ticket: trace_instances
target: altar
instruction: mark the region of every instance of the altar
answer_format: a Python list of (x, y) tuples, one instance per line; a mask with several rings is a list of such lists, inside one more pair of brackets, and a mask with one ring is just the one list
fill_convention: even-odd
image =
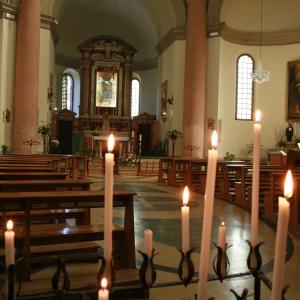
[(99, 158), (103, 158), (105, 153), (107, 152), (107, 144), (108, 138), (111, 133), (114, 135), (115, 139), (115, 143), (114, 152), (116, 156), (117, 157), (122, 158), (126, 152), (128, 152), (130, 148), (130, 136), (129, 132), (118, 132), (98, 131), (94, 131), (90, 132), (85, 132), (85, 137), (91, 141), (91, 150), (94, 156), (95, 157)]

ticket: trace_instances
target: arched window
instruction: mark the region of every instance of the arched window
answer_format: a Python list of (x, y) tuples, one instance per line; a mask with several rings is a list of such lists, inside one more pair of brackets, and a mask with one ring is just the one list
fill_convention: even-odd
[(253, 94), (254, 88), (253, 82), (251, 76), (254, 70), (254, 62), (251, 56), (246, 54), (242, 54), (244, 55), (239, 56), (237, 60), (237, 64), (236, 87), (236, 109), (235, 120), (252, 120), (253, 112)]
[(66, 73), (63, 75), (62, 84), (62, 109), (74, 110), (73, 109), (73, 102), (74, 86), (74, 82), (73, 78), (70, 74)]
[(133, 79), (131, 83), (131, 117), (137, 116), (139, 113), (140, 94), (140, 81), (137, 79)]

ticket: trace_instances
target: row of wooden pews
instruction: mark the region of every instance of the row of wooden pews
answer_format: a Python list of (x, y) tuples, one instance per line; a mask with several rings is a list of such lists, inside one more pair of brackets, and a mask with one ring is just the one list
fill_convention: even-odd
[[(216, 197), (248, 210), (251, 210), (252, 165), (244, 161), (229, 161), (231, 162), (218, 161), (217, 165), (216, 186)], [(205, 188), (207, 165), (207, 161), (188, 158), (177, 158), (170, 157), (161, 159), (158, 178), (158, 182), (177, 187), (189, 186), (190, 189), (204, 194)], [(260, 191), (259, 198), (260, 216), (272, 224), (276, 225), (277, 219), (278, 201), (278, 197), (283, 194), (283, 183), (287, 170), (287, 166), (265, 164), (261, 164), (260, 169)], [(300, 238), (300, 209), (299, 205), (300, 199), (300, 169), (292, 168), (292, 172), (294, 177), (295, 189), (294, 197), (290, 200), (291, 206), (290, 231)]]
[[(82, 165), (86, 170), (81, 172), (81, 176), (67, 175), (74, 172), (74, 165), (79, 169), (79, 161), (68, 156), (67, 158), (59, 157), (59, 170), (50, 156), (23, 157), (19, 156), (8, 156), (0, 158), (0, 190), (0, 214), (1, 220), (0, 243), (3, 248), (5, 225), (7, 219), (12, 218), (16, 225), (16, 256), (24, 258), (24, 280), (30, 280), (32, 266), (49, 261), (49, 256), (56, 255), (62, 255), (68, 258), (72, 255), (83, 258), (90, 257), (96, 257), (99, 246), (99, 241), (103, 240), (104, 229), (102, 224), (90, 225), (90, 208), (104, 207), (104, 191), (91, 191), (90, 186), (92, 182), (87, 178), (87, 167), (84, 161)], [(115, 264), (116, 269), (135, 268), (134, 216), (133, 211), (133, 199), (134, 193), (130, 191), (114, 191), (114, 207), (124, 207), (124, 224), (113, 226), (113, 247), (116, 255)], [(72, 225), (67, 220), (75, 219)], [(57, 162), (58, 157), (54, 155), (53, 160)], [(4, 256), (5, 251), (1, 250), (0, 255)], [(71, 165), (73, 170), (68, 171)], [(38, 168), (44, 168), (43, 172)], [(56, 178), (56, 174), (62, 175)], [(71, 160), (71, 164), (66, 163)]]

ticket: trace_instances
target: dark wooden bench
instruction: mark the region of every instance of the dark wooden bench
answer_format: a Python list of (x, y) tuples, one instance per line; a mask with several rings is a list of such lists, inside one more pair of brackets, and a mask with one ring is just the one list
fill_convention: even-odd
[[(30, 226), (31, 212), (35, 210), (45, 209), (68, 209), (104, 207), (104, 191), (50, 191), (46, 192), (10, 192), (0, 193), (0, 212), (24, 211), (24, 222), (21, 231), (17, 230), (17, 232), (21, 232), (21, 237), (16, 236), (18, 240), (22, 239), (22, 253), (25, 263), (25, 279), (30, 279), (31, 254), (30, 250), (33, 244), (38, 245), (50, 244), (55, 242), (62, 243), (77, 243), (78, 241), (99, 240), (103, 239), (103, 231), (101, 226), (87, 225), (72, 227), (59, 224), (45, 225), (50, 227), (46, 230), (43, 226), (34, 227)], [(122, 229), (117, 229), (118, 238), (114, 239), (114, 249), (121, 254), (116, 260), (116, 266), (123, 268), (135, 268), (135, 262), (134, 222), (133, 207), (133, 198), (134, 192), (126, 191), (114, 191), (114, 207), (125, 207), (124, 218), (124, 223)]]
[(15, 172), (53, 172), (55, 171), (53, 167), (44, 166), (46, 167), (34, 166), (30, 165), (26, 166), (21, 166), (8, 165), (4, 166), (0, 166), (0, 172), (10, 172), (8, 173)]
[(0, 172), (0, 180), (37, 180), (41, 179), (45, 180), (60, 179), (65, 179), (68, 177), (68, 173), (52, 172)]
[(0, 180), (0, 192), (19, 191), (39, 191), (62, 190), (90, 190), (90, 186), (92, 181), (88, 179), (79, 179), (75, 180), (71, 179), (50, 179), (48, 180)]

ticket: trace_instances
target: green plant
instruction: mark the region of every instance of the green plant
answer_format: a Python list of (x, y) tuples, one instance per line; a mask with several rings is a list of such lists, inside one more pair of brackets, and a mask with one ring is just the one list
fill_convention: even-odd
[(177, 138), (178, 138), (182, 136), (182, 133), (179, 131), (175, 129), (174, 130), (168, 131), (166, 136), (173, 141), (175, 140), (176, 142)]
[(51, 131), (51, 124), (47, 123), (49, 124), (45, 124), (45, 122), (44, 121), (40, 122), (42, 123), (38, 128), (38, 133), (44, 136), (47, 135), (49, 135)]
[(235, 155), (229, 152), (226, 152), (224, 157), (223, 158), (224, 161), (231, 161), (235, 159)]
[(168, 141), (166, 137), (164, 141), (162, 141), (158, 139), (156, 144), (153, 150), (152, 156), (153, 155), (155, 157), (162, 157), (167, 155), (167, 143)]
[(1, 146), (2, 152), (3, 156), (4, 155), (8, 154), (8, 146), (7, 145), (3, 145)]

